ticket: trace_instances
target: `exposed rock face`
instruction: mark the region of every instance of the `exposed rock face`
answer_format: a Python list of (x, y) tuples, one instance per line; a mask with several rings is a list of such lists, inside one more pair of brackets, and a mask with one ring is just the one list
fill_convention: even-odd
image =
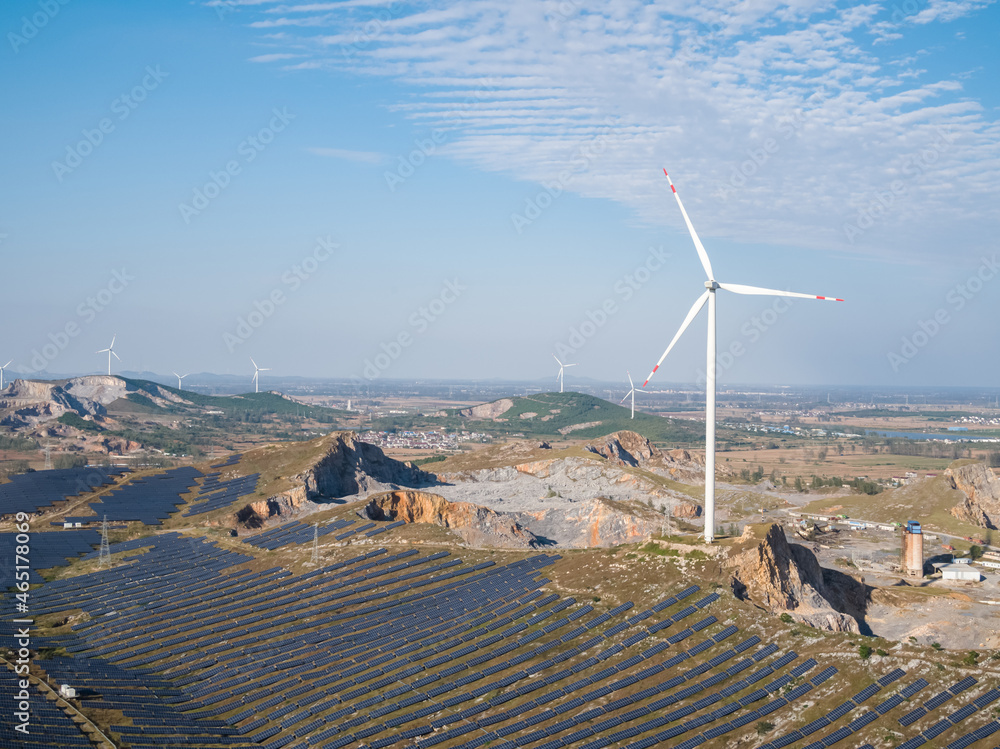
[(513, 407), (513, 400), (506, 398), (491, 403), (483, 404), (461, 410), (459, 414), (467, 418), (486, 419), (493, 419), (500, 416)]
[(469, 545), (509, 548), (531, 548), (539, 542), (535, 535), (521, 527), (509, 514), (497, 512), (475, 504), (463, 502), (449, 502), (439, 495), (416, 491), (394, 491), (371, 496), (365, 510), (369, 518), (376, 520), (402, 520), (408, 523), (429, 523), (454, 530)]
[(329, 448), (323, 457), (301, 476), (308, 496), (341, 497), (376, 491), (398, 489), (402, 487), (417, 488), (433, 485), (436, 477), (413, 466), (389, 458), (376, 446), (360, 441), (355, 432), (341, 432), (331, 435)]
[(640, 542), (663, 529), (664, 517), (639, 507), (600, 498), (578, 503), (570, 509), (556, 508), (532, 512), (513, 513), (518, 522), (544, 541), (561, 546), (579, 548), (610, 547), (622, 544)]
[(286, 521), (296, 516), (313, 510), (318, 506), (307, 498), (305, 487), (301, 486), (265, 499), (249, 503), (236, 512), (236, 522), (241, 526), (252, 529), (260, 528), (266, 525)]
[(704, 457), (702, 453), (693, 453), (683, 449), (663, 451), (655, 447), (649, 440), (634, 432), (628, 431), (621, 431), (583, 445), (588, 451), (601, 455), (614, 464), (624, 467), (641, 467), (677, 480), (694, 480), (704, 476)]
[(41, 382), (18, 379), (0, 393), (0, 411), (7, 411), (0, 423), (6, 426), (19, 427), (34, 427), (44, 422), (56, 419), (70, 411), (82, 417), (106, 415), (106, 406), (120, 399), (126, 398), (130, 392), (139, 392), (161, 406), (183, 401), (177, 395), (151, 383), (143, 390), (139, 391), (129, 387), (125, 380), (117, 376), (91, 375), (60, 381)]
[(835, 631), (861, 632), (870, 590), (850, 576), (820, 567), (813, 553), (801, 545), (788, 543), (781, 526), (773, 524), (762, 534), (763, 526), (748, 526), (733, 555), (726, 560), (725, 567), (732, 570), (732, 587), (737, 596), (775, 612), (787, 612), (796, 620), (813, 627)]
[(952, 486), (966, 494), (964, 500), (951, 510), (952, 514), (961, 520), (989, 529), (997, 529), (1000, 518), (1000, 481), (984, 463), (975, 463), (947, 469), (944, 475), (950, 479)]

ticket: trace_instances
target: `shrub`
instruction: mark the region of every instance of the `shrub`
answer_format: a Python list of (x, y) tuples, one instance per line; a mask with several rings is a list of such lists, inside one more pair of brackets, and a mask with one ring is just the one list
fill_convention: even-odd
[(871, 647), (866, 644), (861, 644), (858, 651), (862, 660), (868, 660), (873, 652)]

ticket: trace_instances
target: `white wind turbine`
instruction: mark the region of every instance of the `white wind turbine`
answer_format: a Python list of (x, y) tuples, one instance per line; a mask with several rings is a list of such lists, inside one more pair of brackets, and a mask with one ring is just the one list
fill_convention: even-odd
[(560, 385), (560, 393), (564, 392), (563, 391), (563, 383), (564, 369), (572, 366), (576, 366), (578, 364), (563, 364), (553, 353), (553, 356), (559, 365), (559, 371), (557, 375), (558, 380)]
[(715, 520), (715, 453), (716, 405), (716, 290), (721, 288), (738, 294), (782, 296), (833, 301), (844, 301), (841, 299), (735, 284), (717, 282), (706, 251), (695, 230), (672, 182), (664, 168), (667, 178), (693, 241), (700, 260), (708, 278), (704, 285), (706, 289), (690, 309), (676, 334), (644, 383), (644, 388), (667, 355), (707, 301), (708, 311), (706, 398), (706, 455), (705, 478), (705, 539), (708, 544), (714, 541)]
[(182, 389), (182, 380), (190, 374), (180, 375), (173, 371), (174, 376), (177, 377), (178, 383), (177, 388), (178, 390)]
[(0, 390), (4, 389), (4, 370), (12, 363), (12, 359), (5, 364), (0, 367)]
[(631, 397), (631, 418), (634, 419), (635, 408), (634, 407), (636, 390), (629, 371), (627, 369), (627, 374), (630, 385), (630, 391), (621, 399), (620, 404)]
[(97, 351), (96, 353), (108, 353), (108, 375), (111, 376), (111, 357), (113, 356), (120, 361), (121, 361), (119, 356), (113, 349), (114, 344), (116, 339), (116, 335), (114, 335), (111, 343), (108, 348)]
[(255, 393), (259, 393), (259, 372), (264, 371), (270, 371), (270, 368), (261, 368), (256, 365), (255, 361), (251, 357), (251, 361), (255, 369), (255, 372), (253, 376), (252, 381), (255, 385)]

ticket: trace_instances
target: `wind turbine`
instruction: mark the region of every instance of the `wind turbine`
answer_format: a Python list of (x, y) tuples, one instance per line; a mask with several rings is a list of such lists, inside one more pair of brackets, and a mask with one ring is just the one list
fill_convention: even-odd
[(111, 376), (111, 359), (112, 355), (120, 361), (120, 358), (115, 351), (114, 353), (113, 347), (116, 339), (116, 335), (114, 335), (111, 343), (107, 349), (100, 350), (95, 353), (108, 353), (108, 375)]
[(621, 399), (620, 403), (622, 403), (631, 396), (631, 418), (634, 419), (634, 412), (635, 394), (636, 392), (633, 381), (628, 370), (627, 369), (627, 374), (630, 385), (630, 391)]
[(12, 359), (5, 364), (0, 367), (0, 390), (4, 389), (4, 372), (5, 368), (9, 366), (12, 362)]
[(576, 366), (576, 364), (564, 364), (553, 354), (554, 359), (556, 360), (559, 365), (559, 371), (557, 375), (558, 380), (560, 385), (560, 393), (564, 392), (563, 391), (563, 381), (564, 369), (572, 366)]
[(705, 478), (705, 539), (708, 544), (714, 541), (715, 520), (715, 444), (716, 422), (716, 291), (720, 288), (738, 294), (780, 296), (835, 301), (844, 301), (835, 298), (735, 284), (716, 282), (708, 255), (692, 224), (668, 173), (663, 169), (669, 183), (708, 279), (704, 285), (706, 290), (696, 300), (672, 340), (644, 383), (644, 388), (673, 347), (707, 301), (708, 309), (706, 400), (706, 455)]
[(175, 372), (173, 372), (174, 376), (177, 377), (178, 381), (177, 389), (179, 390), (182, 389), (182, 380), (186, 377), (190, 374), (186, 374), (182, 376), (178, 374)]
[(261, 368), (256, 365), (255, 361), (251, 358), (251, 362), (253, 363), (255, 370), (252, 381), (255, 385), (255, 393), (259, 393), (259, 371), (270, 371), (270, 368)]

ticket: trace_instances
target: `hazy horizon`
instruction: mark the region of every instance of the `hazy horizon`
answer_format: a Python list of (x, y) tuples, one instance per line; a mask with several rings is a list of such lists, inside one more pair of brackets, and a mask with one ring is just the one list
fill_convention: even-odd
[[(818, 1), (726, 10), (694, 4), (508, 3), (480, 0), (419, 4), (358, 0), (336, 4), (292, 5), (265, 0), (212, 0), (160, 7), (106, 0), (90, 3), (9, 3), (0, 10), (8, 107), (0, 116), (5, 129), (0, 244), (5, 264), (0, 363), (13, 359), (4, 380), (35, 371), (105, 373), (107, 347), (115, 335), (116, 371), (253, 373), (250, 356), (276, 377), (539, 381), (557, 372), (553, 354), (579, 365), (569, 372), (606, 383), (645, 378), (704, 286), (705, 275), (661, 169), (667, 167), (722, 281), (840, 297), (843, 305), (718, 293), (719, 382), (831, 387), (993, 387), (1000, 360), (989, 325), (1000, 311), (998, 65), (994, 47), (1000, 11), (990, 0), (948, 0), (841, 7)], [(650, 387), (697, 382), (706, 365), (704, 311), (661, 367)]]

